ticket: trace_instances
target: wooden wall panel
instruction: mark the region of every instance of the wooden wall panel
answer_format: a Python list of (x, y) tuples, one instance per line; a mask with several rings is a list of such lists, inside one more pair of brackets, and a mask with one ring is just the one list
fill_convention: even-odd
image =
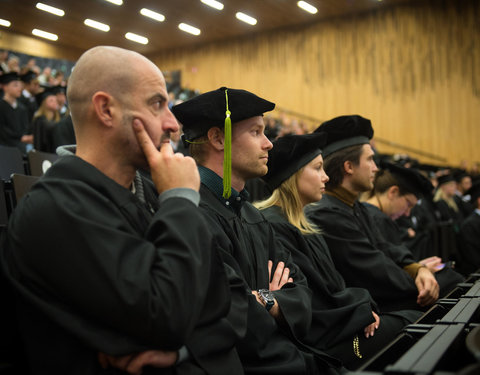
[(40, 57), (48, 58), (65, 59), (73, 61), (77, 60), (83, 52), (81, 49), (68, 48), (57, 44), (53, 42), (47, 42), (34, 37), (30, 37), (1, 30), (0, 33), (0, 48)]
[[(480, 161), (480, 150), (477, 145), (480, 139), (480, 5), (477, 0), (431, 0), (416, 2), (354, 17), (335, 19), (301, 28), (282, 30), (253, 37), (206, 45), (186, 50), (172, 50), (152, 58), (164, 70), (181, 69), (183, 84), (201, 91), (206, 91), (223, 86), (248, 89), (277, 103), (278, 107), (313, 117), (321, 121), (340, 115), (358, 113), (372, 120), (378, 138), (437, 155), (452, 164), (458, 164), (461, 159)], [(376, 142), (381, 152), (401, 152), (402, 148), (392, 147)], [(411, 154), (426, 162), (435, 160)]]

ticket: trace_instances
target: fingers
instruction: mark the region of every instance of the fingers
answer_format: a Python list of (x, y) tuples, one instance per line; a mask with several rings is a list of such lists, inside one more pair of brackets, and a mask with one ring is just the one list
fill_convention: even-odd
[(271, 282), (270, 283), (270, 290), (275, 291), (281, 289), (290, 279), (294, 280), (293, 279), (288, 277), (290, 272), (289, 268), (285, 266), (284, 262), (279, 262), (276, 268)]
[(271, 275), (273, 264), (273, 263), (270, 259), (268, 262), (268, 270), (269, 280), (271, 280)]
[(139, 144), (145, 155), (147, 161), (150, 161), (156, 154), (158, 152), (155, 146), (147, 132), (141, 120), (134, 118), (132, 125)]

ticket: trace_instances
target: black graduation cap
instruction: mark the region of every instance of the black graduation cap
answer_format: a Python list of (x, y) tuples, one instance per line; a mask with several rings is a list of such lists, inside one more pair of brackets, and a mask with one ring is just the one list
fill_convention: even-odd
[(23, 82), (28, 83), (29, 83), (36, 78), (37, 78), (38, 74), (33, 71), (30, 70), (25, 73), (21, 75), (20, 74), (20, 78)]
[(420, 172), (414, 169), (410, 168), (406, 168), (402, 166), (395, 164), (387, 162), (382, 162), (380, 167), (389, 171), (401, 185), (405, 187), (408, 191), (413, 194), (419, 199), (424, 196), (430, 196), (434, 188), (428, 178), (424, 177)]
[(278, 139), (273, 142), (273, 148), (269, 150), (268, 167), (268, 171), (266, 175), (262, 177), (272, 191), (279, 187), (287, 179), (320, 154), (327, 141), (327, 135), (324, 131), (315, 133), (302, 135), (287, 135)]
[(438, 183), (438, 187), (439, 186), (446, 183), (453, 181), (455, 181), (455, 178), (453, 174), (444, 174), (446, 175), (442, 175), (437, 178)]
[(0, 84), (7, 84), (13, 81), (17, 81), (20, 80), (18, 73), (14, 72), (10, 72), (2, 75), (0, 75)]
[(61, 93), (66, 94), (66, 87), (64, 86), (59, 85), (51, 87), (51, 91), (52, 90), (54, 94), (57, 94)]
[(334, 118), (321, 124), (314, 132), (326, 132), (328, 135), (327, 145), (323, 150), (323, 156), (326, 157), (331, 154), (342, 149), (355, 145), (368, 144), (374, 133), (370, 120), (358, 115), (347, 115)]
[(183, 125), (184, 139), (187, 143), (206, 134), (210, 128), (215, 127), (223, 128), (226, 115), (226, 97), (225, 90), (228, 90), (228, 106), (231, 113), (231, 122), (235, 123), (253, 117), (261, 115), (274, 109), (275, 104), (257, 96), (249, 91), (222, 87), (218, 89), (202, 94), (172, 107), (172, 111), (179, 122)]
[(465, 170), (458, 168), (457, 168), (453, 170), (452, 173), (456, 182), (459, 183), (461, 182), (463, 178), (468, 177), (469, 177), (469, 175)]
[(477, 199), (480, 197), (480, 180), (479, 182), (475, 182), (472, 186), (465, 194), (466, 195), (470, 195), (472, 204), (476, 204)]
[(45, 99), (49, 96), (55, 96), (56, 94), (52, 87), (47, 87), (41, 92), (35, 95), (35, 98), (38, 106), (40, 106)]

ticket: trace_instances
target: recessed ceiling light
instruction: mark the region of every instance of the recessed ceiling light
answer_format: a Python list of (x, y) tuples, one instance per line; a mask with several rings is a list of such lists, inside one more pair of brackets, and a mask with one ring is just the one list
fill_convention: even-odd
[(241, 12), (237, 12), (236, 14), (236, 18), (242, 21), (251, 25), (255, 25), (257, 22), (258, 21), (254, 18), (248, 15)]
[(107, 32), (110, 30), (110, 26), (94, 20), (89, 19), (85, 19), (84, 22), (84, 24), (88, 26), (102, 31)]
[(125, 38), (132, 41), (142, 44), (146, 45), (149, 41), (148, 38), (142, 36), (129, 32), (128, 31), (125, 35)]
[(201, 2), (205, 4), (218, 10), (223, 10), (224, 6), (224, 4), (219, 2), (215, 0), (201, 0)]
[(201, 30), (193, 26), (189, 25), (185, 23), (180, 23), (178, 26), (179, 29), (183, 31), (197, 36), (200, 35), (201, 31)]
[(61, 17), (65, 15), (65, 12), (61, 9), (57, 8), (41, 3), (37, 3), (36, 6), (36, 8), (41, 10)]
[(317, 8), (310, 4), (304, 1), (298, 1), (297, 3), (298, 7), (299, 7), (308, 12), (312, 14), (316, 14), (318, 12)]
[(104, 0), (107, 1), (113, 4), (118, 5), (122, 5), (123, 3), (123, 1), (121, 0)]
[(32, 32), (33, 35), (47, 39), (54, 41), (58, 40), (58, 36), (55, 34), (44, 31), (37, 29), (33, 29)]
[(142, 8), (140, 11), (140, 14), (160, 22), (162, 22), (165, 20), (165, 16), (159, 13), (153, 11), (146, 8)]
[(1, 19), (0, 20), (0, 25), (5, 27), (9, 27), (11, 26), (11, 22), (7, 20)]

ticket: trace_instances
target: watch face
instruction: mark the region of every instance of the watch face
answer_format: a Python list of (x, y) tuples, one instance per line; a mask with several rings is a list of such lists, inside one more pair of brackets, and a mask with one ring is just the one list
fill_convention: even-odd
[(267, 303), (274, 303), (274, 299), (273, 295), (270, 290), (264, 289), (260, 289), (259, 292), (260, 297)]

